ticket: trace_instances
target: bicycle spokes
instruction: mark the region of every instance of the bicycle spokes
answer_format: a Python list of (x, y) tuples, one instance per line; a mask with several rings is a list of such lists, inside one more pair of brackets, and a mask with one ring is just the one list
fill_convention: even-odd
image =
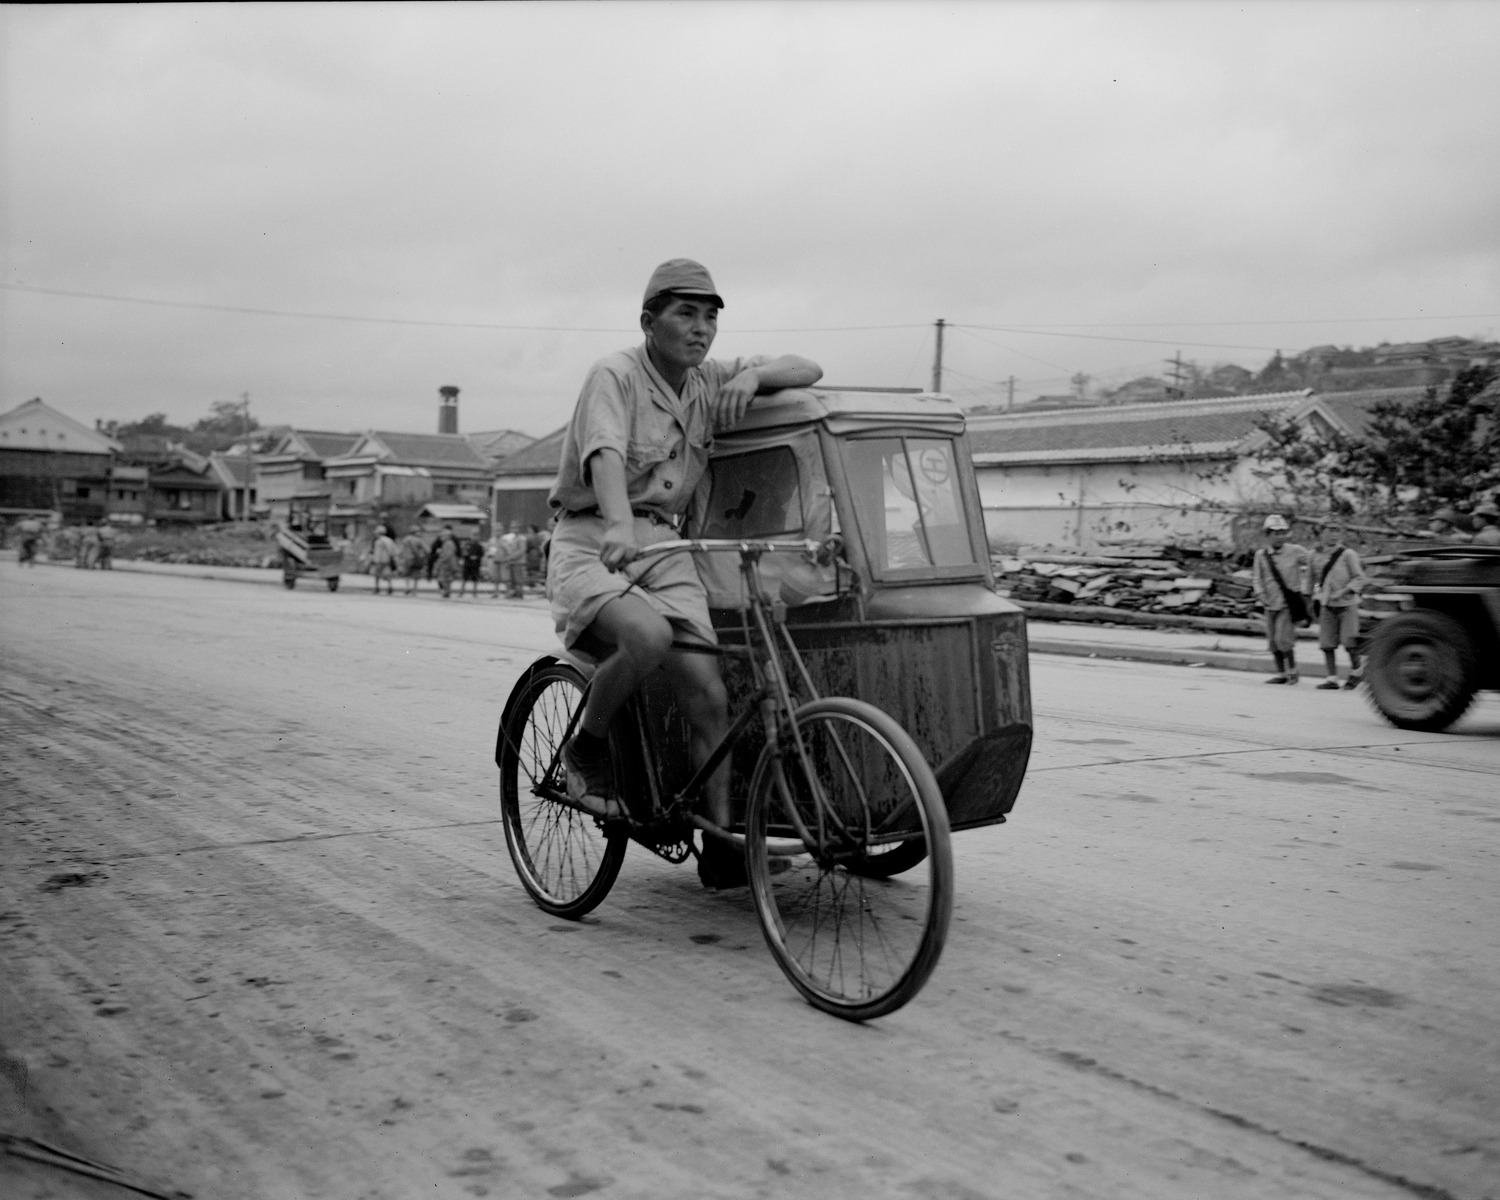
[[(951, 909), (951, 867), (946, 816), (935, 781), (909, 737), (887, 715), (856, 701), (832, 697), (802, 707), (795, 716), (806, 750), (801, 755), (785, 751), (767, 758), (758, 774), (747, 820), (747, 842), (755, 899), (770, 948), (793, 983), (814, 1005), (859, 1020), (893, 1011), (916, 993), (937, 962)], [(937, 849), (900, 878), (866, 869), (883, 848), (916, 839)], [(790, 869), (773, 874), (768, 865), (770, 840), (789, 831), (801, 837), (806, 853), (792, 857)]]

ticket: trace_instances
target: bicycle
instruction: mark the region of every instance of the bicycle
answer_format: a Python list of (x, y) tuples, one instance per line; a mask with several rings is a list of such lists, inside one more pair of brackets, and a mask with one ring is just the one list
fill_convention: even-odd
[[(576, 920), (600, 905), (616, 881), (629, 842), (635, 841), (672, 862), (685, 862), (695, 851), (691, 837), (726, 839), (743, 849), (754, 906), (769, 949), (790, 982), (814, 1007), (858, 1022), (889, 1014), (912, 1000), (934, 971), (946, 938), (953, 903), (953, 872), (948, 814), (936, 777), (914, 741), (890, 715), (858, 698), (820, 695), (785, 623), (785, 605), (769, 598), (762, 584), (759, 559), (766, 554), (801, 554), (826, 563), (839, 554), (838, 536), (824, 540), (685, 538), (651, 545), (641, 555), (738, 553), (747, 602), (738, 639), (712, 647), (673, 642), (677, 648), (744, 658), (755, 680), (751, 695), (738, 705), (723, 741), (678, 787), (686, 751), (673, 739), (673, 711), (647, 695), (634, 696), (611, 725), (611, 755), (629, 815), (615, 820), (596, 817), (568, 799), (560, 751), (577, 726), (589, 684), (588, 664), (547, 654), (531, 665), (512, 690), (501, 719), (495, 751), (507, 848), (523, 886), (540, 908), (557, 917)], [(751, 773), (743, 821), (723, 829), (693, 810), (707, 780), (739, 746), (753, 749), (755, 733), (762, 739)]]

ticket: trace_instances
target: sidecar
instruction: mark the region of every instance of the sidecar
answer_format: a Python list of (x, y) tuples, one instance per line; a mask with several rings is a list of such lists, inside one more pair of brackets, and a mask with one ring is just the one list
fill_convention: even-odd
[[(792, 389), (757, 398), (740, 426), (716, 437), (709, 470), (695, 497), (685, 534), (705, 538), (777, 537), (838, 538), (842, 548), (834, 562), (821, 566), (799, 555), (767, 556), (760, 566), (768, 591), (787, 607), (787, 624), (821, 694), (856, 696), (886, 710), (912, 735), (936, 773), (955, 830), (1002, 822), (1015, 803), (1028, 763), (1032, 734), (1027, 633), (1023, 610), (994, 591), (979, 498), (961, 410), (946, 396), (915, 391)], [(744, 643), (745, 587), (732, 555), (707, 555), (699, 563), (722, 644)], [(752, 685), (748, 664), (730, 654), (721, 662), (733, 712)], [(732, 761), (732, 794), (743, 797), (759, 748), (744, 738)], [(668, 702), (658, 689), (651, 689), (650, 708)]]

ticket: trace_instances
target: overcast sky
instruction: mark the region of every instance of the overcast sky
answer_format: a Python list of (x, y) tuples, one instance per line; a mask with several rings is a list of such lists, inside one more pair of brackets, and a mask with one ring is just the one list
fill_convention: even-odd
[(683, 254), (706, 263), (726, 300), (714, 355), (794, 351), (822, 362), (829, 383), (925, 387), (931, 377), (934, 319), (947, 319), (944, 387), (965, 404), (996, 401), (1013, 375), (1018, 399), (1063, 390), (1078, 370), (1110, 384), (1159, 371), (1171, 355), (1259, 368), (1274, 349), (1500, 333), (1500, 3), (841, 3), (33, 6), (0, 9), (4, 78), (0, 411), (37, 395), (84, 422), (161, 412), (184, 424), (247, 392), (257, 420), (320, 429), (435, 430), (439, 386), (459, 385), (461, 429), (547, 432), (566, 421), (589, 363), (637, 340), (640, 291), (658, 261)]

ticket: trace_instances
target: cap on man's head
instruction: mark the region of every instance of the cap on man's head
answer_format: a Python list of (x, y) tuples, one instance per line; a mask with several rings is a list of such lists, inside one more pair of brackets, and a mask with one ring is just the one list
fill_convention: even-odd
[(1447, 507), (1443, 507), (1434, 512), (1430, 519), (1434, 521), (1440, 520), (1453, 525), (1458, 520), (1457, 513), (1451, 508)]
[(643, 308), (665, 293), (688, 296), (700, 296), (710, 299), (720, 308), (724, 308), (724, 302), (717, 292), (707, 269), (695, 261), (683, 257), (665, 262), (657, 267), (648, 282), (642, 304)]
[(1274, 513), (1267, 516), (1263, 524), (1264, 531), (1289, 531), (1289, 525), (1285, 517), (1279, 514)]

